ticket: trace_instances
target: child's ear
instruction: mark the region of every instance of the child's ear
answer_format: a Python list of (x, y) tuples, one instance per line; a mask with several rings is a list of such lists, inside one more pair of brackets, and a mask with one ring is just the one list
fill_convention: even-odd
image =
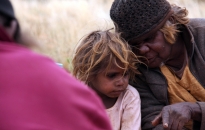
[(93, 87), (92, 82), (94, 79), (94, 77), (91, 78), (90, 76), (87, 80), (87, 85), (92, 88)]

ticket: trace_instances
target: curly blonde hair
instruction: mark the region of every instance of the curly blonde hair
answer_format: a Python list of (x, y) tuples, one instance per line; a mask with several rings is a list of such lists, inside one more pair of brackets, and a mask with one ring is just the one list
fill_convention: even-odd
[(189, 11), (185, 8), (180, 7), (174, 4), (171, 5), (173, 13), (171, 17), (167, 21), (163, 27), (163, 28), (159, 30), (162, 32), (163, 32), (165, 38), (168, 42), (172, 44), (175, 43), (177, 37), (179, 32), (180, 32), (179, 28), (180, 28), (182, 24), (187, 24), (189, 21), (188, 17), (187, 19), (188, 12)]
[(97, 30), (99, 31), (94, 31), (89, 34), (82, 39), (78, 47), (77, 48), (74, 58), (72, 62), (73, 66), (73, 75), (77, 77), (79, 80), (83, 81), (87, 84), (89, 85), (89, 82), (92, 81), (95, 76), (99, 73), (104, 71), (107, 72), (107, 71), (113, 64), (120, 68), (124, 70), (124, 75), (126, 71), (130, 75), (130, 79), (133, 80), (135, 74), (140, 74), (138, 73), (136, 64), (140, 62), (137, 56), (132, 52), (130, 47), (127, 42), (120, 38), (120, 34), (116, 33), (110, 32), (110, 30), (102, 31)]

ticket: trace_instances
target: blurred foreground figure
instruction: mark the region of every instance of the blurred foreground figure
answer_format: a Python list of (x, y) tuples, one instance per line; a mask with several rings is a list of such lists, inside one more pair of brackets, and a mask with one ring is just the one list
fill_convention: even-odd
[(19, 25), (15, 17), (11, 3), (7, 0), (0, 0), (0, 73), (0, 130), (14, 130), (41, 129), (47, 130), (51, 129), (60, 130), (110, 130), (111, 128), (110, 124), (102, 103), (95, 93), (86, 86), (82, 84), (48, 58), (37, 54), (22, 46), (21, 41), (21, 35)]
[(112, 5), (110, 12), (111, 19), (112, 19), (116, 26), (116, 31), (121, 33), (123, 38), (132, 46), (132, 49), (135, 54), (144, 58), (140, 60), (147, 65), (141, 64), (137, 66), (142, 75), (135, 75), (136, 82), (129, 83), (138, 90), (141, 98), (142, 124), (142, 130), (149, 130), (151, 129), (156, 130), (179, 130), (183, 129), (198, 130), (205, 130), (205, 71), (205, 19), (201, 18), (187, 18), (188, 12), (187, 10), (176, 5), (172, 5), (166, 0), (115, 0)]

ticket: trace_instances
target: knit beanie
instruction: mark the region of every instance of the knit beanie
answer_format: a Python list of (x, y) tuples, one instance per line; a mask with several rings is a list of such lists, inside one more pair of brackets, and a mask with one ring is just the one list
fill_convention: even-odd
[(10, 18), (15, 19), (15, 15), (14, 10), (12, 6), (10, 1), (8, 0), (0, 0), (0, 14), (4, 15)]
[(122, 33), (122, 37), (126, 40), (128, 41), (138, 38), (136, 39), (141, 39), (145, 38), (152, 33), (155, 32), (161, 28), (165, 23), (172, 13), (170, 3), (166, 0), (114, 0), (110, 10), (110, 16), (114, 23), (117, 31)]

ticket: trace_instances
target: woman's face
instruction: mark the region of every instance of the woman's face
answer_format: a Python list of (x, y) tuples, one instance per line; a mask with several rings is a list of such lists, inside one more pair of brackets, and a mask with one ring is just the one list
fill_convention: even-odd
[(135, 45), (134, 48), (134, 53), (138, 55), (142, 56), (146, 58), (147, 59), (142, 61), (150, 68), (155, 68), (160, 66), (160, 65), (168, 60), (171, 54), (171, 52), (172, 44), (168, 43), (165, 39), (163, 33), (161, 31), (157, 31), (156, 33), (142, 41), (142, 42), (133, 41), (131, 42)]

